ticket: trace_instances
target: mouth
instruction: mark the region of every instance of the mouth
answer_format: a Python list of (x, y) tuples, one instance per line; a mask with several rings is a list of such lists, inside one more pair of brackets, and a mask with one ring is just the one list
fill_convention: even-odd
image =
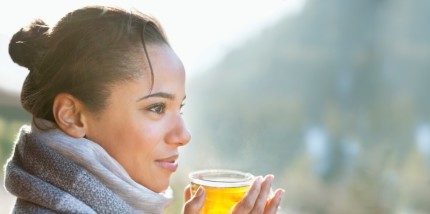
[(155, 162), (157, 166), (161, 167), (161, 168), (170, 172), (175, 172), (177, 170), (178, 166), (177, 160), (179, 156), (176, 154), (177, 155), (173, 155), (166, 158), (156, 160)]

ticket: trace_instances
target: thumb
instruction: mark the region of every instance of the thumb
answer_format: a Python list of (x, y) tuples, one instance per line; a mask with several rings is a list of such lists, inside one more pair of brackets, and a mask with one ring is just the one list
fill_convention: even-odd
[(191, 199), (192, 196), (191, 191), (192, 191), (191, 188), (190, 184), (188, 184), (185, 189), (184, 192), (184, 198), (185, 202), (186, 202)]
[(185, 202), (183, 210), (183, 214), (198, 214), (203, 206), (204, 205), (205, 195), (205, 190), (204, 188), (200, 186), (197, 191), (196, 194), (187, 201)]

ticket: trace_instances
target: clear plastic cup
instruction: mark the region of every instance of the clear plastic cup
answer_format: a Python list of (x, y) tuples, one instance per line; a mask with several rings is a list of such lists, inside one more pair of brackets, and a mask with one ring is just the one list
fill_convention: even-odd
[(195, 194), (200, 186), (204, 187), (206, 194), (205, 204), (200, 213), (203, 214), (210, 214), (229, 213), (234, 205), (241, 200), (252, 184), (254, 180), (254, 176), (249, 173), (234, 170), (222, 169), (209, 169), (205, 170), (195, 171), (189, 174), (192, 195)]

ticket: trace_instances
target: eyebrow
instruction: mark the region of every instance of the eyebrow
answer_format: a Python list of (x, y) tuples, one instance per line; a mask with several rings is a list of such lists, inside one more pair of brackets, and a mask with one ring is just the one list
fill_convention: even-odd
[[(171, 100), (172, 100), (176, 97), (172, 94), (171, 94), (163, 92), (157, 92), (159, 93), (150, 94), (146, 96), (140, 98), (136, 101), (138, 102), (142, 100), (147, 99), (153, 97), (158, 97), (165, 98)], [(186, 96), (184, 96), (183, 100), (187, 99), (186, 98)]]

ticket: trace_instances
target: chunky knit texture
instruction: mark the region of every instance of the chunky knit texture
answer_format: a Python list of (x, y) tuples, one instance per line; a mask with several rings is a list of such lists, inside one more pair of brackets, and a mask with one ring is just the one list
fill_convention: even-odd
[(133, 181), (119, 163), (109, 156), (105, 150), (97, 144), (89, 140), (72, 138), (55, 128), (53, 124), (45, 120), (37, 119), (38, 127), (44, 126), (44, 130), (40, 130), (35, 126), (23, 126), (15, 145), (14, 153), (6, 165), (5, 186), (8, 191), (17, 197), (14, 213), (141, 213), (161, 213), (171, 200), (171, 192), (170, 188), (164, 193), (155, 193)]

